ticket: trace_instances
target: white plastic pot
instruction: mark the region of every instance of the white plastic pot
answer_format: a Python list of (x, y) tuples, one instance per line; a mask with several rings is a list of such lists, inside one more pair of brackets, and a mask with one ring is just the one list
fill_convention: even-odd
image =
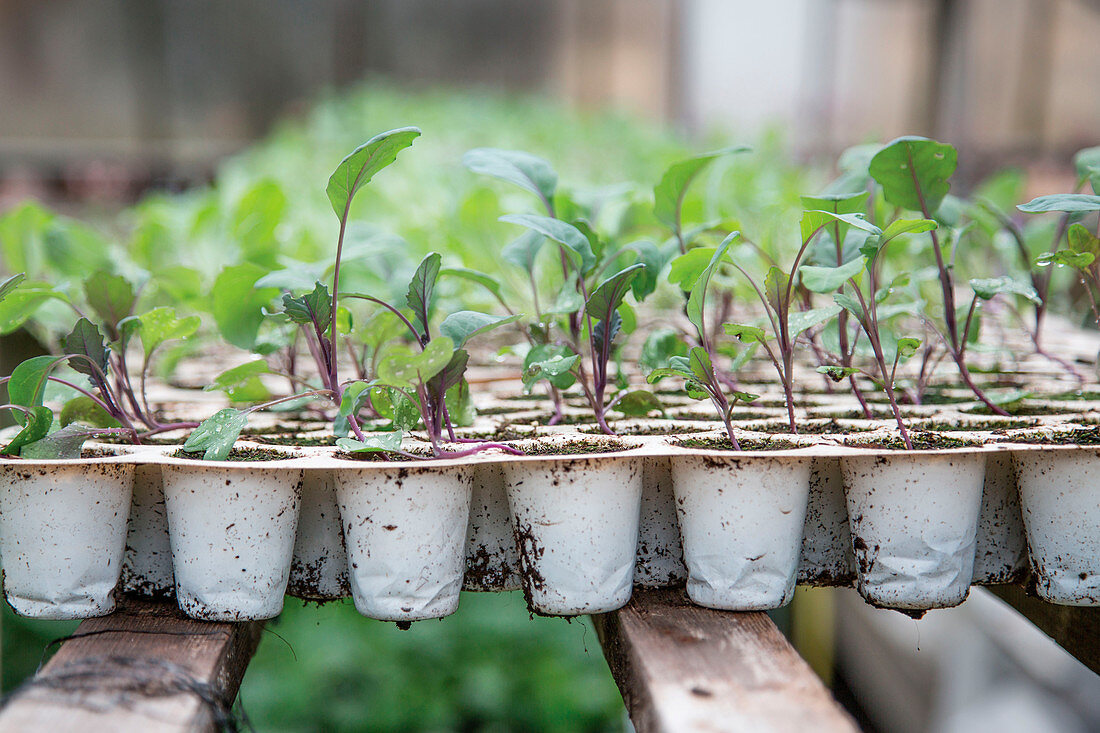
[(0, 555), (3, 559), (4, 589), (9, 603), (18, 615), (43, 619), (78, 619), (105, 615), (114, 611), (123, 557), (134, 469), (133, 464), (107, 461), (0, 461)]
[(466, 569), (463, 589), (471, 591), (510, 591), (520, 588), (519, 563), (512, 527), (502, 467), (497, 463), (485, 463), (477, 466), (474, 473), (466, 546)]
[(287, 591), (288, 595), (314, 601), (332, 600), (347, 597), (350, 593), (347, 559), (332, 470), (305, 470), (303, 476), (301, 504)]
[(122, 575), (122, 588), (124, 592), (147, 598), (166, 598), (174, 595), (174, 583), (171, 552), (162, 479), (161, 466), (156, 464), (141, 463), (136, 466), (133, 481), (133, 497), (131, 503)]
[(857, 575), (857, 589), (872, 605), (903, 610), (922, 610), (956, 606), (967, 598), (973, 575), (976, 530), (982, 494), (986, 455), (976, 450), (896, 451), (862, 451), (841, 457)]
[(1038, 595), (1045, 600), (1061, 605), (1100, 606), (1100, 469), (1100, 449), (1093, 447), (1072, 447), (1036, 446), (1013, 451), (1023, 516)]
[(827, 586), (850, 585), (855, 578), (854, 563), (842, 474), (839, 458), (832, 456), (820, 456), (813, 459), (810, 474), (810, 491), (803, 533), (802, 551), (798, 577), (799, 583), (815, 586)]
[(348, 554), (352, 595), (356, 607), (362, 615), (381, 620), (404, 622), (447, 616), (457, 610), (465, 566), (465, 542), (469, 513), (473, 465), (431, 460), (423, 463), (377, 463), (361, 467), (354, 464), (335, 470), (335, 483)]
[(639, 586), (655, 588), (682, 584), (687, 579), (687, 570), (684, 563), (681, 539), (674, 494), (670, 459), (662, 456), (654, 456), (645, 459), (642, 473), (643, 477), (639, 534), (634, 575), (634, 583)]
[(1011, 452), (998, 450), (987, 455), (983, 495), (977, 531), (973, 583), (978, 584), (1001, 584), (1018, 582), (1026, 573), (1028, 565), (1027, 542), (1021, 513), (1019, 496)]
[(520, 559), (524, 592), (531, 612), (547, 615), (563, 616), (607, 612), (624, 606), (631, 596), (637, 545), (642, 483), (642, 459), (613, 454), (514, 459), (503, 462), (508, 496)]
[(710, 451), (672, 457), (672, 476), (688, 574), (687, 592), (692, 601), (706, 607), (729, 610), (762, 610), (780, 607), (790, 601), (796, 584), (809, 489), (811, 457), (807, 455), (767, 453), (741, 454)]
[(163, 464), (162, 471), (178, 604), (192, 618), (215, 621), (268, 620), (281, 612), (290, 569), (301, 496), (302, 471), (283, 462), (229, 462), (207, 463), (181, 460)]

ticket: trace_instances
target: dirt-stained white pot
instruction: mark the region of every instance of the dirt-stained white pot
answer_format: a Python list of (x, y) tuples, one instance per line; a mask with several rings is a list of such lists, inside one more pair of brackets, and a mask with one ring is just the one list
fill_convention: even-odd
[(1100, 469), (1100, 447), (1030, 446), (1013, 451), (1024, 523), (1030, 550), (1031, 564), (1036, 576), (1036, 591), (1042, 599), (1061, 605), (1100, 606)]
[(1028, 551), (1012, 457), (1009, 451), (988, 452), (987, 457), (982, 503), (978, 523), (973, 580), (974, 584), (1001, 584), (1018, 582), (1026, 573), (1028, 565)]
[(466, 543), (466, 569), (463, 590), (476, 591), (508, 591), (520, 588), (519, 564), (512, 527), (503, 470), (499, 463), (484, 463), (476, 466), (473, 479), (470, 512)]
[(642, 485), (642, 458), (616, 454), (518, 458), (503, 462), (507, 490), (522, 572), (523, 588), (530, 610), (543, 615), (565, 616), (605, 612), (621, 608), (631, 597), (637, 545)]
[(172, 559), (163, 488), (161, 468), (159, 464), (139, 463), (135, 469), (133, 483), (133, 496), (131, 504), (122, 576), (122, 588), (124, 592), (148, 598), (165, 598), (174, 595)]
[(0, 555), (3, 559), (5, 594), (14, 611), (22, 616), (44, 619), (78, 619), (110, 614), (114, 609), (122, 564), (134, 469), (133, 464), (94, 459), (86, 461), (0, 461)]
[(337, 501), (333, 470), (306, 470), (303, 475), (301, 504), (287, 591), (289, 595), (303, 599), (319, 601), (344, 598), (350, 595), (347, 556)]
[(680, 531), (673, 488), (671, 460), (664, 456), (652, 456), (644, 461), (642, 474), (643, 478), (639, 535), (634, 576), (634, 583), (639, 586), (653, 588), (680, 585), (687, 579), (687, 570), (684, 563)]
[(813, 586), (826, 586), (849, 585), (856, 579), (842, 473), (838, 456), (817, 456), (812, 462), (810, 474), (810, 491), (803, 533), (802, 552), (797, 582)]
[(687, 593), (693, 602), (707, 607), (728, 610), (762, 610), (780, 607), (791, 600), (796, 583), (809, 490), (811, 457), (790, 452), (772, 453), (699, 452), (672, 457), (672, 476), (688, 574)]
[(211, 462), (172, 460), (161, 466), (172, 550), (177, 602), (189, 617), (214, 621), (241, 621), (273, 618), (281, 612), (290, 570), (301, 497), (302, 471), (289, 461)]
[(457, 610), (465, 567), (465, 547), (474, 466), (450, 461), (429, 461), (413, 463), (372, 463), (361, 467), (346, 460), (348, 466), (335, 470), (335, 483), (348, 554), (352, 595), (357, 610), (363, 615), (380, 620), (404, 622), (447, 616)]
[(978, 450), (903, 451), (860, 450), (841, 459), (856, 567), (858, 591), (873, 605), (904, 610), (922, 610), (955, 606), (967, 598), (973, 575), (976, 529), (981, 503), (986, 455)]

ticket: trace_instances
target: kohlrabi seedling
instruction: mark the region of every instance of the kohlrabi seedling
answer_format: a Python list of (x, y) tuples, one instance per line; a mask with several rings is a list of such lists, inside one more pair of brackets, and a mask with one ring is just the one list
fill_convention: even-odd
[[(886, 145), (869, 162), (868, 173), (881, 187), (884, 199), (899, 208), (920, 213), (924, 220), (934, 220), (950, 190), (950, 179), (956, 168), (957, 152), (952, 146), (922, 137), (901, 137)], [(1008, 414), (993, 402), (973, 381), (965, 360), (967, 337), (965, 325), (966, 315), (957, 308), (953, 265), (954, 253), (951, 248), (946, 252), (938, 234), (938, 228), (929, 228), (928, 232), (939, 276), (942, 305), (943, 330), (940, 335), (966, 386), (994, 413), (1001, 415)]]
[(857, 256), (838, 267), (802, 266), (800, 270), (801, 282), (810, 291), (823, 294), (831, 294), (835, 302), (854, 319), (869, 342), (877, 368), (877, 374), (865, 372), (857, 367), (840, 363), (822, 366), (818, 370), (839, 382), (857, 373), (862, 373), (881, 387), (886, 395), (906, 448), (913, 447), (898, 405), (896, 386), (898, 365), (914, 355), (921, 345), (921, 339), (894, 336), (884, 325), (889, 318), (904, 313), (918, 315), (921, 303), (908, 303), (892, 306), (885, 302), (900, 282), (880, 284), (881, 267), (886, 247), (901, 235), (934, 231), (937, 222), (927, 219), (898, 219), (881, 232), (876, 228), (863, 244)]
[[(400, 309), (380, 299), (364, 294), (348, 294), (344, 297), (364, 299), (384, 307), (402, 322), (411, 338), (411, 345), (393, 341), (381, 350), (374, 379), (353, 381), (345, 389), (338, 416), (351, 421), (369, 400), (381, 400), (398, 424), (398, 417), (410, 404), (424, 428), (436, 457), (460, 457), (493, 447), (515, 452), (499, 443), (456, 438), (450, 413), (452, 405), (460, 409), (469, 398), (469, 387), (464, 377), (470, 354), (463, 348), (472, 337), (518, 320), (522, 315), (497, 316), (474, 311), (461, 311), (448, 315), (439, 325), (439, 335), (433, 334), (430, 326), (436, 285), (441, 271), (441, 256), (432, 252), (421, 263), (411, 281), (406, 296), (406, 305), (413, 315), (410, 320)], [(400, 443), (400, 430), (378, 438), (340, 439), (337, 444), (353, 453), (392, 449), (391, 442)], [(450, 451), (443, 448), (444, 441), (477, 444), (463, 451)]]
[[(352, 203), (357, 193), (380, 171), (395, 161), (400, 152), (411, 145), (420, 132), (418, 128), (408, 127), (381, 133), (355, 149), (341, 161), (329, 179), (325, 192), (339, 222), (332, 290), (319, 282), (309, 294), (297, 296), (286, 294), (283, 298), (284, 311), (280, 316), (297, 325), (316, 366), (321, 386), (243, 410), (227, 408), (211, 417), (192, 433), (184, 447), (187, 452), (203, 451), (206, 460), (224, 460), (247, 423), (248, 414), (283, 402), (308, 397), (326, 398), (336, 408), (342, 404), (345, 385), (339, 374), (339, 336), (338, 319), (340, 292), (340, 273), (346, 234)], [(256, 266), (243, 265), (225, 270), (215, 283), (215, 306), (227, 311), (218, 323), (224, 335), (232, 343), (232, 334), (240, 333), (243, 343), (250, 346), (263, 316), (260, 307), (278, 292), (275, 288), (262, 288), (256, 293), (255, 284), (264, 271)], [(346, 421), (358, 440), (366, 441), (355, 415), (349, 414)], [(232, 291), (228, 297), (219, 289)]]
[[(748, 280), (764, 309), (769, 333), (759, 326), (742, 324), (723, 324), (726, 333), (745, 343), (756, 343), (763, 349), (776, 370), (783, 387), (791, 432), (797, 433), (794, 410), (794, 346), (800, 334), (827, 321), (842, 311), (839, 305), (793, 312), (795, 290), (799, 269), (808, 248), (816, 235), (826, 227), (843, 225), (876, 234), (880, 231), (856, 213), (836, 213), (828, 211), (813, 210), (804, 212), (800, 223), (801, 245), (788, 272), (776, 266), (770, 267), (761, 285), (738, 263), (731, 261), (732, 265)], [(695, 307), (689, 299), (688, 310), (689, 319), (702, 318), (702, 303)]]
[(723, 262), (734, 264), (727, 257), (728, 249), (739, 233), (731, 233), (717, 248), (700, 248), (694, 251), (711, 254), (702, 270), (695, 279), (687, 306), (688, 317), (695, 328), (701, 345), (691, 347), (686, 356), (675, 355), (668, 358), (668, 366), (652, 370), (646, 378), (651, 384), (669, 376), (685, 379), (687, 395), (697, 400), (709, 399), (724, 426), (732, 446), (736, 451), (741, 449), (733, 430), (731, 412), (738, 401), (751, 402), (758, 396), (733, 390), (728, 396), (713, 362), (712, 343), (707, 334), (705, 319), (707, 289), (715, 273)]
[[(1077, 192), (1070, 194), (1060, 194), (1041, 196), (1017, 207), (1021, 211), (1028, 213), (1059, 212), (1063, 214), (1049, 251), (1039, 256), (1036, 263), (1041, 267), (1070, 267), (1076, 272), (1086, 292), (1088, 303), (1099, 328), (1100, 324), (1100, 306), (1097, 301), (1100, 291), (1100, 280), (1096, 260), (1100, 253), (1100, 194), (1100, 168), (1100, 147), (1080, 151), (1075, 158), (1078, 177)], [(1095, 236), (1079, 219), (1097, 216)], [(1043, 294), (1049, 287), (1051, 270), (1047, 270), (1042, 282)], [(1091, 184), (1094, 195), (1079, 193), (1086, 184)]]
[[(119, 433), (138, 443), (142, 439), (162, 432), (195, 427), (195, 422), (163, 423), (149, 406), (145, 383), (155, 352), (167, 341), (188, 338), (200, 327), (198, 316), (178, 318), (173, 308), (159, 307), (140, 315), (132, 315), (137, 296), (131, 284), (122, 277), (98, 271), (83, 283), (87, 304), (104, 325), (105, 334), (73, 304), (79, 319), (70, 333), (61, 340), (61, 354), (35, 357), (25, 360), (0, 382), (8, 385), (9, 402), (24, 430), (2, 451), (6, 454), (40, 458), (78, 457), (82, 443), (92, 435)], [(42, 406), (47, 382), (59, 383), (80, 394), (66, 402), (56, 419), (52, 411)], [(127, 360), (130, 343), (136, 337), (142, 345), (142, 361), (137, 388)], [(88, 388), (53, 373), (66, 365), (89, 380)], [(0, 284), (0, 301), (19, 290), (21, 275)], [(50, 432), (56, 423), (61, 429)]]
[[(623, 302), (628, 292), (640, 301), (654, 290), (656, 276), (668, 258), (650, 243), (638, 242), (617, 247), (601, 239), (582, 216), (567, 221), (557, 217), (559, 207), (555, 203), (557, 176), (546, 161), (523, 152), (478, 149), (468, 152), (463, 161), (473, 171), (509, 181), (537, 195), (546, 214), (524, 214), (501, 216), (501, 221), (521, 225), (529, 231), (503, 250), (502, 258), (524, 269), (530, 284), (536, 320), (525, 328), (531, 346), (525, 358), (523, 382), (528, 389), (541, 380), (547, 380), (556, 405), (551, 425), (561, 419), (559, 391), (579, 384), (601, 430), (613, 434), (606, 417), (609, 410), (620, 409), (641, 414), (660, 407), (652, 393), (615, 386), (608, 368), (621, 345), (615, 339), (624, 329), (624, 313), (633, 321), (633, 311)], [(555, 270), (560, 269), (560, 286), (554, 298), (541, 298), (536, 266), (538, 255), (548, 241), (558, 248)], [(574, 202), (564, 199), (575, 214), (581, 208)]]

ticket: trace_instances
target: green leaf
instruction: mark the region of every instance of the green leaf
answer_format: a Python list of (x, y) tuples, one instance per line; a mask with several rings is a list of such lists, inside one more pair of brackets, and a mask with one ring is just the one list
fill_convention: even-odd
[(431, 379), (430, 390), (446, 392), (463, 381), (469, 358), (468, 352), (463, 349), (456, 349), (445, 367)]
[(203, 460), (221, 461), (227, 458), (240, 434), (247, 424), (248, 413), (231, 408), (226, 408), (219, 411), (201, 423), (189, 436), (183, 447), (184, 452), (204, 452)]
[(788, 333), (792, 340), (804, 331), (827, 321), (836, 316), (843, 309), (838, 305), (832, 305), (788, 314)]
[(673, 259), (671, 263), (668, 278), (669, 282), (679, 286), (681, 290), (690, 290), (709, 264), (717, 248), (711, 247), (697, 247)]
[(391, 428), (399, 430), (413, 430), (419, 426), (421, 419), (419, 406), (402, 391), (387, 387), (373, 387), (369, 392), (371, 404), (377, 413), (382, 417), (391, 421)]
[(99, 432), (82, 425), (71, 424), (47, 435), (36, 441), (28, 443), (21, 448), (19, 454), (21, 458), (32, 460), (44, 460), (77, 459), (81, 458), (83, 444)]
[(464, 427), (472, 425), (476, 417), (476, 411), (473, 404), (469, 382), (462, 378), (458, 383), (446, 390), (444, 402), (453, 425)]
[(902, 234), (915, 233), (924, 233), (935, 229), (939, 226), (934, 220), (928, 219), (899, 219), (890, 223), (882, 233), (880, 246), (890, 240)]
[(1089, 253), (1094, 256), (1100, 256), (1100, 238), (1098, 238), (1086, 227), (1078, 222), (1068, 227), (1067, 238), (1070, 249), (1079, 253)]
[[(48, 355), (29, 358), (19, 364), (12, 372), (7, 386), (9, 402), (28, 408), (41, 407), (47, 379), (51, 371), (67, 358)], [(15, 412), (15, 417), (22, 425), (21, 412)]]
[(524, 269), (529, 273), (533, 273), (537, 256), (545, 241), (545, 237), (538, 232), (528, 230), (507, 245), (501, 251), (501, 258)]
[(846, 367), (829, 365), (827, 366), (819, 366), (816, 371), (826, 375), (835, 382), (840, 382), (851, 375), (858, 374), (860, 370), (854, 367)]
[(183, 318), (177, 318), (175, 309), (170, 307), (158, 307), (138, 317), (137, 333), (142, 343), (145, 359), (150, 359), (153, 353), (164, 343), (170, 340), (185, 339), (196, 333), (201, 323), (199, 316), (191, 316)]
[(290, 294), (284, 294), (282, 299), (285, 313), (292, 322), (302, 325), (316, 324), (317, 328), (321, 334), (325, 333), (331, 325), (332, 313), (331, 295), (326, 285), (317, 282), (311, 293), (298, 297), (294, 297)]
[(968, 282), (976, 295), (983, 300), (990, 300), (996, 295), (1002, 293), (1022, 296), (1036, 305), (1042, 303), (1036, 291), (1031, 285), (1017, 281), (1010, 277), (1003, 276), (998, 278), (978, 279), (972, 279)]
[[(573, 383), (574, 379), (570, 371), (581, 356), (574, 354), (566, 354), (558, 352), (544, 359), (529, 361), (525, 358), (524, 371), (522, 377), (525, 391), (529, 392), (535, 383), (542, 379), (548, 379), (552, 385), (562, 388), (566, 388)], [(569, 375), (565, 380), (555, 379)], [(569, 382), (565, 387), (561, 386), (562, 382)], [(533, 353), (537, 349), (531, 349)]]
[(744, 343), (753, 343), (751, 342), (765, 343), (767, 339), (767, 335), (762, 328), (756, 326), (741, 324), (727, 323), (722, 325), (726, 334), (734, 337), (738, 340)]
[(566, 315), (580, 312), (585, 304), (583, 297), (577, 290), (574, 283), (571, 279), (563, 284), (554, 301), (549, 307), (543, 311), (543, 315)]
[(688, 361), (688, 367), (695, 379), (704, 385), (710, 385), (714, 380), (714, 371), (710, 356), (705, 349), (699, 346), (695, 346), (689, 350)]
[(101, 405), (85, 395), (79, 395), (65, 402), (59, 416), (59, 424), (63, 427), (79, 422), (96, 427), (106, 428), (121, 427), (120, 423), (108, 413)]
[(425, 384), (448, 365), (454, 353), (454, 344), (448, 337), (439, 337), (428, 342), (423, 351), (417, 353), (403, 344), (396, 345), (386, 350), (380, 359), (377, 368), (378, 381), (388, 386), (400, 388), (410, 388)]
[(96, 326), (87, 319), (82, 317), (77, 322), (73, 329), (62, 341), (62, 347), (66, 355), (87, 357), (68, 360), (70, 367), (76, 371), (95, 378), (99, 376), (93, 365), (98, 368), (100, 374), (106, 375), (108, 368), (109, 351), (106, 346), (103, 335)]
[(336, 441), (338, 447), (347, 452), (359, 454), (382, 452), (392, 452), (400, 450), (404, 433), (400, 429), (392, 432), (380, 433), (365, 435), (363, 441), (349, 438), (341, 438)]
[(668, 366), (670, 357), (675, 356), (686, 356), (688, 351), (687, 345), (679, 336), (678, 332), (674, 329), (659, 329), (650, 333), (643, 344), (638, 363), (642, 373), (648, 373), (654, 370)]
[(84, 284), (85, 295), (91, 308), (104, 324), (112, 341), (118, 340), (117, 324), (131, 314), (137, 298), (132, 285), (126, 278), (99, 270), (89, 277)]
[(714, 252), (707, 265), (693, 285), (691, 291), (686, 308), (686, 312), (688, 319), (696, 328), (699, 333), (703, 333), (703, 318), (705, 306), (706, 293), (711, 279), (725, 256), (734, 240), (739, 236), (739, 232), (733, 232), (728, 235)]
[(677, 162), (667, 169), (654, 189), (654, 213), (659, 220), (675, 232), (680, 232), (683, 200), (692, 183), (700, 173), (714, 161), (726, 155), (750, 152), (750, 148), (746, 146), (735, 146), (707, 153)]
[(427, 334), (434, 291), (441, 267), (441, 256), (437, 253), (431, 252), (423, 259), (417, 269), (408, 287), (406, 298), (407, 305), (414, 313), (415, 323), (419, 328), (421, 334)]
[(353, 381), (345, 387), (338, 410), (338, 416), (344, 418), (358, 414), (368, 401), (370, 397), (371, 390), (375, 385), (375, 381)]
[(899, 138), (888, 144), (873, 157), (869, 166), (870, 175), (882, 186), (885, 199), (890, 203), (914, 211), (926, 210), (928, 216), (935, 213), (950, 189), (950, 179), (957, 166), (957, 151), (950, 145), (923, 137), (910, 136)]
[(515, 214), (500, 217), (499, 221), (520, 225), (548, 238), (557, 243), (575, 268), (582, 273), (587, 273), (597, 262), (589, 240), (578, 228), (566, 222), (549, 217), (527, 214)]
[(1083, 273), (1087, 274), (1089, 268), (1096, 258), (1096, 256), (1088, 252), (1076, 252), (1066, 249), (1062, 249), (1052, 253), (1043, 253), (1036, 259), (1036, 264), (1040, 266), (1049, 266), (1053, 265), (1073, 267)]
[(279, 289), (270, 287), (254, 288), (254, 284), (266, 273), (265, 269), (255, 264), (246, 263), (224, 268), (215, 281), (211, 295), (213, 315), (220, 334), (231, 345), (250, 351), (255, 345), (258, 332), (265, 317), (263, 310), (279, 293)]
[(910, 337), (897, 338), (896, 346), (897, 354), (899, 361), (903, 361), (913, 356), (921, 346), (922, 340)]
[(857, 320), (862, 321), (864, 317), (864, 314), (862, 306), (858, 299), (850, 295), (842, 293), (833, 294), (833, 301), (855, 316)]
[(1026, 213), (1054, 212), (1077, 213), (1085, 213), (1100, 210), (1100, 196), (1083, 194), (1056, 194), (1038, 197), (1025, 204), (1018, 205), (1017, 209)]
[[(1082, 184), (1087, 180), (1095, 177), (1100, 169), (1100, 146), (1079, 150), (1074, 157), (1074, 163), (1078, 178), (1078, 183)], [(1094, 183), (1094, 190), (1098, 193), (1100, 193), (1096, 188), (1096, 184)]]
[(663, 406), (657, 396), (646, 390), (632, 390), (618, 398), (612, 409), (625, 415), (637, 417), (645, 417), (655, 410), (664, 414)]
[(263, 360), (254, 360), (229, 369), (216, 376), (210, 385), (205, 386), (203, 391), (224, 391), (231, 402), (261, 402), (271, 397), (270, 392), (259, 378), (260, 375), (271, 373), (268, 364)]
[(506, 316), (499, 316), (473, 311), (458, 311), (447, 316), (440, 325), (440, 333), (444, 336), (449, 337), (456, 347), (462, 347), (470, 338), (494, 329), (500, 326), (515, 322), (524, 316), (517, 314)]
[(866, 268), (866, 258), (859, 257), (839, 267), (822, 267), (805, 265), (799, 268), (802, 285), (812, 292), (821, 293), (828, 293), (838, 290), (850, 279), (860, 274)]
[(442, 277), (454, 277), (472, 282), (480, 285), (488, 291), (499, 301), (504, 301), (501, 283), (496, 279), (484, 273), (475, 270), (464, 268), (441, 268), (439, 275)]
[(730, 392), (729, 391), (729, 396), (735, 402), (739, 401), (747, 403), (753, 402), (760, 397), (758, 395), (735, 390)]
[(45, 437), (48, 433), (53, 421), (53, 412), (48, 408), (38, 405), (30, 408), (30, 413), (26, 414), (21, 411), (14, 411), (17, 421), (24, 426), (3, 449), (0, 449), (0, 455), (19, 455), (22, 448)]
[(416, 127), (405, 127), (384, 132), (372, 138), (354, 150), (342, 160), (331, 176), (326, 188), (326, 193), (335, 213), (340, 220), (345, 220), (353, 198), (361, 187), (366, 184), (381, 170), (395, 161), (399, 152), (410, 146), (422, 132)]
[(69, 302), (69, 298), (48, 283), (23, 281), (15, 288), (8, 290), (4, 298), (0, 299), (0, 335), (5, 335), (14, 331), (23, 326), (45, 302), (54, 299)]
[(786, 272), (772, 265), (767, 271), (764, 282), (764, 295), (771, 307), (777, 314), (786, 311), (789, 304), (784, 303), (789, 283), (789, 278)]
[(25, 274), (19, 273), (8, 278), (0, 283), (0, 302), (2, 302), (7, 295), (15, 290), (25, 278)]
[(876, 226), (868, 221), (860, 214), (837, 214), (827, 211), (815, 210), (803, 211), (800, 221), (800, 230), (803, 243), (807, 242), (817, 232), (823, 227), (833, 222), (838, 222), (857, 229), (873, 234), (881, 234), (881, 230)]
[(538, 196), (549, 209), (557, 186), (558, 176), (551, 166), (546, 160), (526, 152), (488, 148), (479, 148), (468, 151), (462, 158), (463, 165), (474, 173), (491, 176), (514, 184)]
[(603, 281), (589, 297), (585, 307), (585, 312), (598, 320), (606, 320), (611, 317), (611, 313), (617, 309), (629, 291), (633, 281), (645, 268), (645, 264), (637, 263), (620, 271)]

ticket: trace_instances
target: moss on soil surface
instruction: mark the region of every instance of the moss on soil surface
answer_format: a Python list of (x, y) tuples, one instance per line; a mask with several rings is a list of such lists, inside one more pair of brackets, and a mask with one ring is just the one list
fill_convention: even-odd
[(548, 443), (541, 443), (529, 446), (515, 446), (529, 456), (559, 456), (613, 453), (627, 450), (627, 446), (614, 441), (586, 441), (575, 440), (571, 441)]
[[(258, 448), (233, 448), (225, 461), (231, 462), (259, 462), (290, 459), (294, 457), (288, 454), (277, 451)], [(171, 453), (172, 457), (195, 460), (203, 460), (203, 452), (188, 452), (181, 449)]]
[[(1001, 409), (1013, 416), (1021, 417), (1026, 416), (1042, 416), (1068, 414), (1078, 412), (1077, 408), (1062, 406), (1023, 404), (1015, 405), (1002, 405)], [(993, 415), (992, 411), (983, 404), (961, 410), (966, 414)]]
[[(782, 438), (739, 438), (739, 443), (742, 451), (773, 451), (795, 449), (804, 447)], [(721, 438), (688, 438), (676, 441), (674, 444), (680, 447), (697, 449), (735, 451), (728, 437)]]
[[(935, 450), (981, 446), (983, 443), (979, 441), (965, 440), (933, 432), (910, 430), (909, 435), (914, 451)], [(880, 440), (853, 439), (844, 441), (845, 445), (852, 447), (885, 449), (902, 451), (908, 450), (899, 436)]]
[(1100, 445), (1100, 427), (1091, 427), (1089, 428), (1080, 428), (1052, 434), (1034, 433), (1021, 436), (1012, 436), (1007, 442), (1016, 443), (1049, 445)]

